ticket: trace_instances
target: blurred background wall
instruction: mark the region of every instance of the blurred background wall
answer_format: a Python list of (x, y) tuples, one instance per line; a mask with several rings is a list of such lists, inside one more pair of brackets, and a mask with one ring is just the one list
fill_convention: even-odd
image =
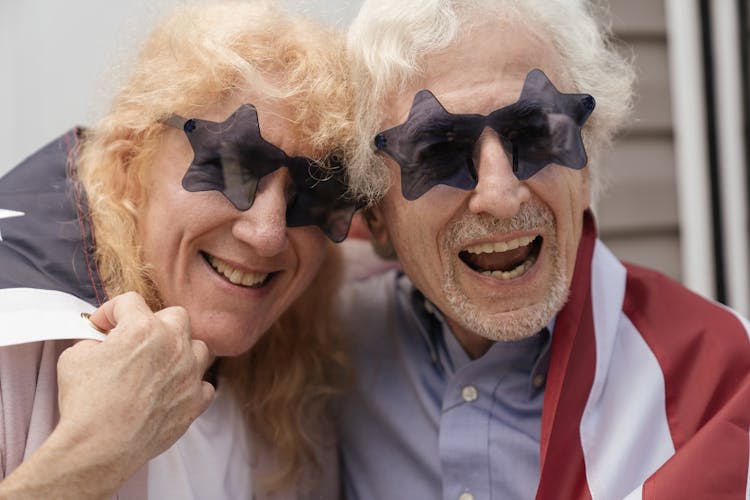
[[(150, 30), (172, 6), (185, 2), (185, 0), (138, 0), (116, 1), (88, 0), (0, 0), (0, 175), (40, 146), (75, 124), (90, 125), (106, 111), (110, 98), (126, 75), (138, 47)], [(353, 18), (360, 4), (359, 0), (280, 0), (318, 18), (344, 26)]]
[[(638, 68), (638, 95), (635, 118), (607, 159), (611, 186), (597, 208), (602, 237), (621, 258), (659, 269), (705, 295), (728, 303), (746, 314), (750, 313), (750, 259), (748, 248), (748, 167), (746, 147), (748, 136), (748, 53), (750, 18), (747, 0), (611, 0), (612, 28), (632, 53)], [(125, 2), (103, 2), (99, 0), (1, 0), (0, 11), (0, 175), (38, 148), (71, 126), (92, 124), (106, 110), (109, 100), (133, 58), (137, 44), (166, 10), (181, 0), (132, 0)], [(343, 27), (356, 13), (360, 0), (287, 0), (288, 5)]]
[(634, 121), (612, 150), (608, 167), (612, 177), (609, 193), (600, 203), (598, 213), (602, 237), (620, 258), (659, 269), (702, 294), (729, 304), (747, 315), (750, 311), (750, 264), (748, 206), (748, 163), (747, 156), (749, 104), (748, 51), (750, 19), (747, 0), (610, 0), (614, 32), (631, 48), (638, 70), (638, 97)]

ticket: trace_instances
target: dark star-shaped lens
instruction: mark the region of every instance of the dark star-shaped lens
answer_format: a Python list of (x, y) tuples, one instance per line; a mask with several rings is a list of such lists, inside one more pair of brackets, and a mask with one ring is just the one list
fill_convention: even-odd
[(393, 158), (401, 167), (401, 185), (403, 197), (410, 200), (417, 199), (437, 184), (442, 184), (465, 190), (473, 189), (477, 182), (477, 173), (473, 159), (478, 139), (486, 126), (496, 131), (512, 164), (514, 173), (519, 180), (528, 179), (551, 162), (573, 169), (583, 168), (588, 163), (581, 136), (581, 129), (595, 105), (594, 98), (587, 94), (564, 94), (559, 92), (540, 69), (534, 69), (528, 73), (519, 100), (515, 103), (494, 111), (488, 115), (449, 113), (429, 90), (421, 90), (416, 94), (407, 120), (402, 124), (382, 132), (375, 137), (375, 147)]
[(345, 239), (353, 213), (358, 207), (357, 201), (347, 196), (347, 181), (344, 168), (332, 157), (324, 165), (306, 157), (288, 155), (281, 149), (261, 137), (256, 107), (250, 104), (243, 104), (222, 123), (198, 119), (186, 119), (176, 115), (164, 120), (168, 125), (183, 129), (195, 154), (182, 180), (182, 185), (187, 191), (194, 192), (215, 190), (220, 192), (239, 210), (248, 210), (253, 206), (258, 184), (261, 178), (283, 167), (287, 168), (291, 177), (295, 194), (287, 205), (286, 222), (289, 227), (316, 225), (332, 240), (337, 242)]

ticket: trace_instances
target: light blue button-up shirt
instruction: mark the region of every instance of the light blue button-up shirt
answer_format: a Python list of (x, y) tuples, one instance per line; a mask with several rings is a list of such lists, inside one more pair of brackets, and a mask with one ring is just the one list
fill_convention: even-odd
[(480, 358), (471, 361), (439, 313), (402, 273), (391, 271), (344, 288), (342, 312), (353, 346), (353, 361), (357, 376), (355, 385), (344, 400), (339, 422), (343, 480), (346, 498), (368, 500), (407, 499), (444, 500), (534, 499), (539, 478), (539, 441), (544, 387), (550, 341), (547, 329), (530, 338), (513, 342), (497, 342)]

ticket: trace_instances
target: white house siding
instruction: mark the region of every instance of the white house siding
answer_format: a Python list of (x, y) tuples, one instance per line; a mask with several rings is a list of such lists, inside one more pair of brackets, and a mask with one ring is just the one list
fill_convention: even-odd
[(614, 32), (633, 53), (638, 72), (637, 97), (633, 122), (617, 141), (614, 149), (604, 161), (608, 172), (609, 186), (597, 207), (601, 236), (619, 258), (658, 269), (675, 278), (680, 279), (680, 259), (677, 198), (670, 104), (667, 46), (663, 0), (610, 0)]

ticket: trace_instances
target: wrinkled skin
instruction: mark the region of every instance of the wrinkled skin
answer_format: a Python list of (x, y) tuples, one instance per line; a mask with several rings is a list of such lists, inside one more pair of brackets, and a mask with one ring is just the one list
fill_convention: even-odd
[[(528, 180), (521, 181), (513, 175), (512, 166), (496, 133), (485, 128), (473, 153), (479, 181), (475, 189), (469, 191), (438, 185), (413, 202), (402, 197), (399, 167), (387, 157), (391, 178), (391, 190), (372, 212), (374, 237), (380, 245), (392, 244), (406, 273), (414, 283), (443, 313), (458, 339), (469, 354), (477, 358), (495, 341), (517, 339), (532, 335), (548, 323), (565, 302), (573, 271), (584, 211), (589, 205), (588, 172), (550, 164)], [(541, 68), (562, 92), (571, 92), (554, 63), (554, 50), (522, 28), (515, 26), (480, 25), (458, 43), (442, 52), (431, 55), (423, 65), (427, 70), (424, 77), (388, 102), (394, 103), (381, 131), (406, 121), (415, 92), (428, 88), (450, 113), (486, 113), (517, 101), (527, 73), (534, 68)], [(542, 237), (544, 242), (532, 267), (516, 279), (502, 280), (476, 272), (461, 259), (460, 254), (471, 246), (508, 241), (525, 236)], [(546, 216), (528, 216), (528, 211)], [(519, 225), (519, 217), (527, 222)]]

